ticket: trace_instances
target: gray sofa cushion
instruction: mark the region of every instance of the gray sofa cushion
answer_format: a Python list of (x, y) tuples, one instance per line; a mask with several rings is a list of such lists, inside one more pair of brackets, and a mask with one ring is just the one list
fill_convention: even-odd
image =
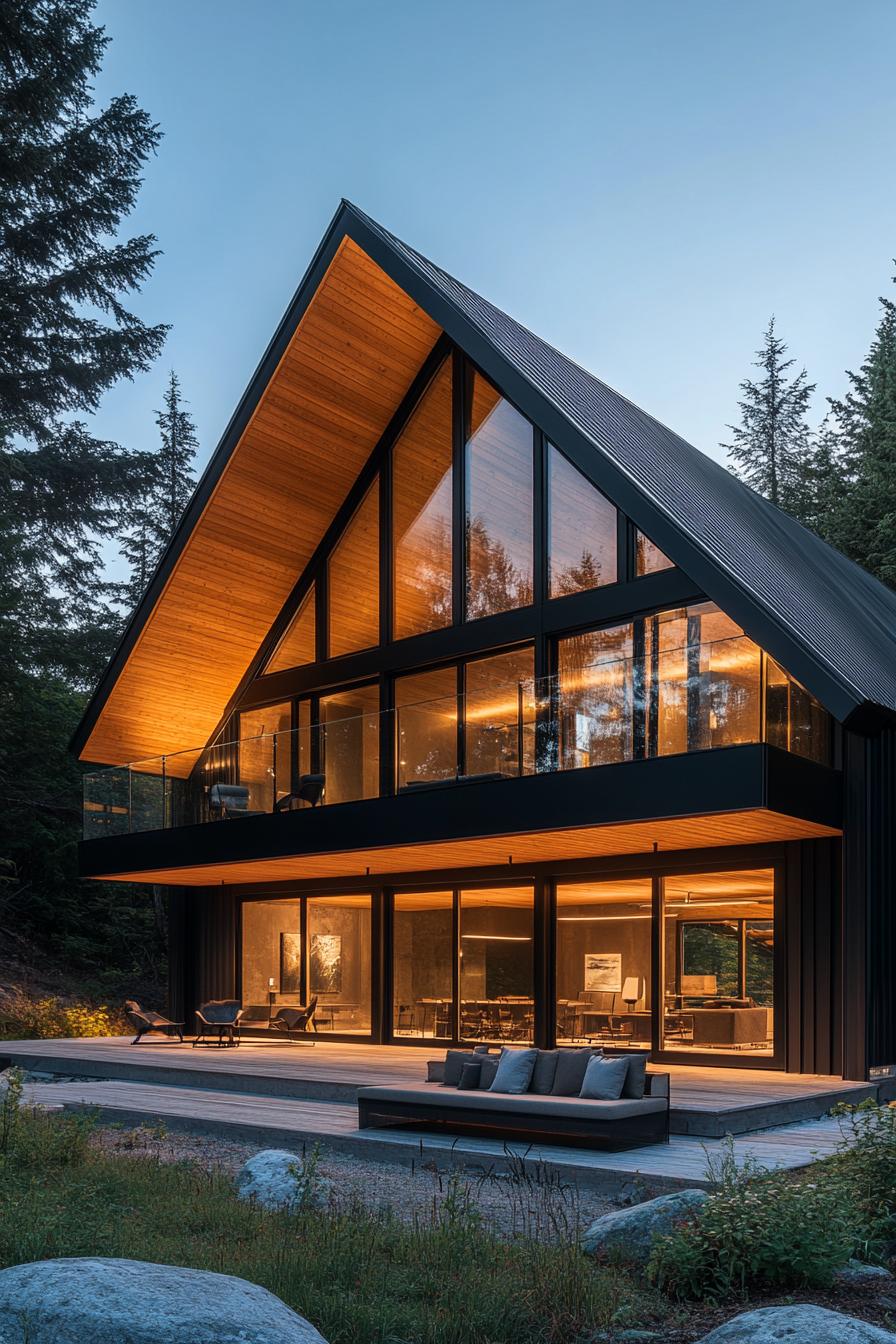
[(458, 1090), (475, 1090), (480, 1087), (481, 1065), (478, 1058), (463, 1064), (462, 1070), (458, 1084)]
[(644, 1096), (646, 1080), (647, 1053), (632, 1053), (628, 1055), (628, 1067), (621, 1095), (625, 1098), (639, 1099)]
[(464, 1064), (470, 1062), (474, 1057), (472, 1051), (448, 1050), (446, 1054), (443, 1078), (443, 1087), (457, 1087)]
[(537, 1049), (514, 1049), (504, 1048), (500, 1056), (496, 1074), (489, 1091), (497, 1093), (522, 1094), (528, 1091), (534, 1069), (537, 1053)]
[(617, 1100), (621, 1097), (629, 1066), (629, 1058), (625, 1056), (608, 1057), (594, 1056), (589, 1060), (580, 1092), (582, 1098), (605, 1101)]
[(558, 1049), (555, 1076), (551, 1091), (553, 1096), (579, 1096), (589, 1059), (594, 1055), (601, 1055), (601, 1051), (586, 1047), (577, 1049)]
[(531, 1093), (538, 1095), (547, 1095), (551, 1093), (556, 1073), (558, 1054), (557, 1050), (544, 1050), (538, 1049), (529, 1089)]
[(358, 1093), (359, 1098), (368, 1101), (389, 1100), (413, 1103), (423, 1113), (429, 1108), (437, 1115), (460, 1109), (499, 1113), (585, 1119), (589, 1116), (624, 1119), (631, 1116), (664, 1111), (667, 1105), (665, 1098), (622, 1099), (613, 1101), (599, 1101), (577, 1097), (537, 1096), (530, 1092), (523, 1095), (477, 1091), (473, 1093), (450, 1089), (435, 1090), (422, 1083), (399, 1086), (382, 1086), (361, 1088)]
[(499, 1056), (495, 1055), (482, 1055), (481, 1060), (480, 1076), (478, 1087), (483, 1090), (489, 1090), (494, 1079), (497, 1071), (499, 1060)]

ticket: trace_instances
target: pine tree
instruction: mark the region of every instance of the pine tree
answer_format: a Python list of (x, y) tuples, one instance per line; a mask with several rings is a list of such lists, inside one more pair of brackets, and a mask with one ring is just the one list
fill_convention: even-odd
[(193, 464), (198, 444), (194, 423), (182, 397), (176, 373), (172, 369), (163, 399), (164, 409), (156, 412), (156, 421), (160, 434), (160, 447), (153, 457), (147, 487), (131, 512), (127, 529), (122, 539), (121, 551), (130, 565), (130, 578), (124, 586), (123, 600), (131, 611), (138, 604), (161, 556), (171, 538), (195, 487)]
[(810, 431), (807, 419), (809, 403), (816, 384), (810, 384), (805, 368), (794, 376), (789, 373), (796, 361), (785, 358), (787, 346), (775, 333), (775, 324), (772, 316), (754, 363), (764, 375), (757, 381), (746, 379), (740, 385), (743, 398), (739, 402), (741, 421), (740, 426), (729, 426), (734, 436), (732, 443), (719, 445), (727, 448), (737, 475), (755, 490), (800, 520), (810, 506), (807, 496), (806, 461), (810, 454)]
[(844, 400), (830, 402), (840, 425), (848, 484), (834, 516), (835, 534), (832, 538), (843, 551), (889, 585), (896, 588), (896, 303), (882, 296), (880, 302), (883, 312), (868, 354), (858, 373), (846, 372), (851, 386)]
[(116, 624), (111, 587), (102, 580), (101, 540), (120, 531), (122, 510), (144, 482), (145, 458), (94, 438), (78, 416), (94, 412), (107, 387), (148, 367), (162, 348), (166, 327), (146, 325), (125, 307), (125, 298), (148, 277), (157, 254), (150, 234), (119, 241), (116, 233), (136, 202), (143, 164), (159, 142), (160, 132), (130, 94), (113, 98), (104, 108), (94, 105), (91, 81), (98, 74), (108, 38), (90, 20), (92, 0), (6, 0), (0, 9), (0, 342), (0, 656), (4, 668), (56, 672), (84, 685), (102, 668)]

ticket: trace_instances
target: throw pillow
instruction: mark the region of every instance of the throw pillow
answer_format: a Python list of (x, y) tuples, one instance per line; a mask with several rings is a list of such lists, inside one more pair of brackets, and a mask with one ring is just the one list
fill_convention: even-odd
[(480, 1061), (477, 1059), (468, 1062), (463, 1065), (458, 1085), (458, 1090), (473, 1090), (478, 1089), (480, 1085), (481, 1067)]
[(481, 1058), (481, 1064), (479, 1086), (479, 1090), (490, 1090), (493, 1081), (496, 1075), (499, 1062), (499, 1055), (483, 1055)]
[(586, 1048), (560, 1049), (557, 1053), (557, 1062), (554, 1080), (551, 1090), (551, 1095), (568, 1096), (579, 1096), (589, 1060), (595, 1055), (600, 1055), (602, 1051)]
[(593, 1056), (588, 1063), (580, 1093), (580, 1097), (597, 1100), (617, 1100), (621, 1097), (629, 1066), (630, 1057), (624, 1056)]
[(625, 1098), (641, 1099), (645, 1096), (647, 1055), (646, 1054), (631, 1053), (626, 1056), (628, 1063), (628, 1068), (621, 1096)]
[(444, 1087), (458, 1087), (463, 1066), (473, 1058), (472, 1051), (448, 1050), (446, 1053), (443, 1083)]
[(528, 1090), (535, 1064), (537, 1049), (514, 1049), (504, 1048), (499, 1059), (496, 1074), (489, 1091), (511, 1094), (522, 1094)]
[(534, 1094), (549, 1095), (552, 1089), (556, 1073), (558, 1054), (557, 1050), (544, 1050), (538, 1049), (537, 1055), (529, 1090)]

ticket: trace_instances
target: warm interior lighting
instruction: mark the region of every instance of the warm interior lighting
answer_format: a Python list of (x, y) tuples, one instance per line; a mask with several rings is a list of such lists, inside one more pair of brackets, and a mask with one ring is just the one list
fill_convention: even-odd
[(462, 934), (462, 939), (474, 940), (491, 941), (520, 942), (530, 942), (533, 940), (528, 936), (520, 936), (489, 934)]

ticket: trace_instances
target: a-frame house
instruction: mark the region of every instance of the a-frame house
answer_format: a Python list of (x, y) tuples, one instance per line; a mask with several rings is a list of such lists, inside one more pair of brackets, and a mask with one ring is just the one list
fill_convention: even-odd
[(881, 1077), (896, 1063), (894, 888), (896, 771), (896, 596), (687, 443), (346, 203), (342, 203), (232, 419), (86, 714), (73, 743), (88, 772), (80, 871), (89, 878), (163, 884), (171, 889), (171, 1010), (187, 1018), (204, 998), (237, 997), (260, 1032), (275, 1005), (316, 1002), (318, 1031), (375, 1042), (602, 1040), (650, 1047), (658, 1059)]

